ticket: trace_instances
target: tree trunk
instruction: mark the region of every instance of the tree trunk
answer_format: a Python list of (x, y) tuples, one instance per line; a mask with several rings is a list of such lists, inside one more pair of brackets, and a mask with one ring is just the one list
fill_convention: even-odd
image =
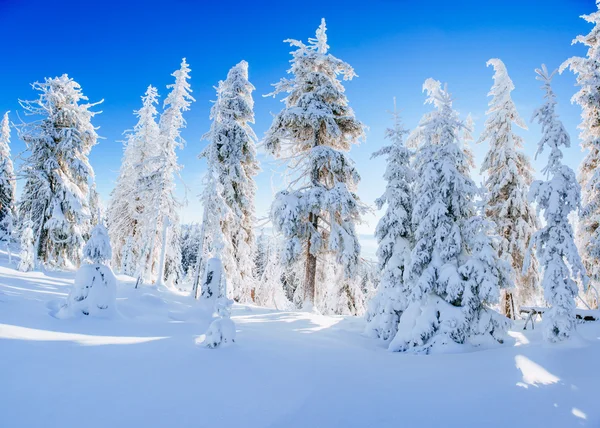
[(514, 304), (513, 293), (504, 289), (502, 292), (501, 304), (501, 308), (504, 315), (511, 319), (516, 319), (516, 316)]
[[(305, 307), (307, 303), (311, 306), (314, 305), (315, 297), (316, 268), (317, 264), (317, 260), (316, 256), (311, 253), (311, 243), (309, 238), (307, 245), (307, 251), (305, 271)], [(309, 221), (314, 229), (317, 230), (318, 222), (318, 217), (311, 213), (309, 215)]]
[(169, 217), (165, 215), (163, 219), (162, 244), (161, 252), (159, 261), (158, 276), (156, 283), (157, 286), (162, 286), (164, 283), (164, 274), (166, 258), (167, 240), (168, 233), (168, 229), (170, 225)]

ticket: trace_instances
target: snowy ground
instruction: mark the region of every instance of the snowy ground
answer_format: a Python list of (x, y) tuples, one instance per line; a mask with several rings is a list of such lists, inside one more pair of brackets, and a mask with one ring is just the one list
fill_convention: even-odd
[(600, 426), (598, 363), (600, 359), (600, 322), (581, 326), (582, 343), (562, 347), (542, 344), (539, 330), (525, 332), (517, 325), (508, 344), (501, 348), (464, 354), (416, 356), (389, 353), (372, 340), (361, 336), (362, 320), (349, 317), (330, 317), (304, 313), (275, 311), (236, 305), (233, 316), (238, 328), (237, 344), (212, 351), (199, 344), (208, 324), (189, 297), (155, 289), (135, 290), (124, 277), (118, 292), (120, 316), (116, 319), (92, 319), (60, 320), (51, 316), (58, 299), (64, 299), (74, 276), (69, 273), (22, 273), (0, 266), (0, 427), (118, 428), (150, 427), (316, 427), (557, 427)]

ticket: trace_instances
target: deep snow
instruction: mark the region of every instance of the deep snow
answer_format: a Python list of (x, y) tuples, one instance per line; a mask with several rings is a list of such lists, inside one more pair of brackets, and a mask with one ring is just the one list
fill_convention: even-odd
[(600, 322), (578, 326), (583, 339), (564, 345), (545, 345), (541, 340), (541, 329), (522, 331), (522, 323), (516, 325), (507, 344), (499, 348), (459, 354), (416, 356), (388, 352), (379, 343), (362, 335), (363, 319), (271, 310), (236, 304), (231, 315), (237, 327), (236, 344), (212, 350), (200, 344), (210, 321), (188, 295), (146, 287), (135, 291), (131, 277), (120, 277), (117, 296), (118, 317), (110, 319), (85, 317), (63, 320), (51, 316), (67, 295), (75, 274), (50, 272), (21, 272), (5, 266), (5, 255), (1, 255), (4, 266), (0, 267), (0, 427), (119, 428), (150, 427), (315, 427), (557, 427), (600, 426), (598, 371), (600, 356)]

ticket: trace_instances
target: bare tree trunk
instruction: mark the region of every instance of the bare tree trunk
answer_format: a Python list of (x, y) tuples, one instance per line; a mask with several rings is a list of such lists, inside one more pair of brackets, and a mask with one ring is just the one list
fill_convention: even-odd
[[(311, 243), (309, 238), (307, 245), (307, 251), (305, 271), (305, 306), (307, 303), (314, 306), (315, 296), (316, 268), (317, 264), (317, 260), (316, 256), (311, 253)], [(312, 227), (316, 230), (318, 225), (318, 217), (311, 213), (309, 215), (309, 222), (312, 223)]]
[(158, 276), (156, 283), (157, 286), (161, 286), (164, 285), (164, 274), (166, 258), (167, 240), (168, 233), (168, 229), (171, 224), (169, 218), (165, 215), (163, 219), (162, 244), (161, 252), (159, 261)]
[(516, 316), (514, 304), (513, 293), (507, 290), (503, 290), (501, 300), (501, 309), (503, 314), (509, 318), (515, 320)]

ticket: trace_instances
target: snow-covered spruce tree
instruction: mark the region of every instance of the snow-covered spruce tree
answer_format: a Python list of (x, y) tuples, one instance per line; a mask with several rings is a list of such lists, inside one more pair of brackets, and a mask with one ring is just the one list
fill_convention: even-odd
[(181, 227), (181, 256), (182, 270), (186, 275), (194, 273), (197, 261), (198, 249), (200, 245), (200, 225), (196, 223), (184, 224)]
[(472, 170), (475, 166), (475, 161), (474, 154), (470, 145), (474, 139), (472, 134), (474, 130), (474, 121), (471, 114), (469, 114), (466, 119), (462, 131), (461, 144), (461, 148), (464, 154), (465, 162), (463, 169), (463, 174), (470, 176)]
[(111, 260), (112, 256), (109, 233), (101, 221), (92, 229), (91, 235), (83, 250), (84, 261), (76, 274), (73, 287), (65, 303), (57, 312), (57, 318), (66, 318), (83, 315), (98, 316), (109, 316), (114, 313), (116, 305), (116, 287), (117, 281), (115, 276), (108, 264)]
[[(176, 149), (184, 146), (185, 142), (180, 134), (186, 123), (182, 113), (189, 110), (190, 103), (195, 101), (191, 94), (191, 88), (188, 81), (190, 69), (184, 57), (179, 70), (172, 74), (175, 78), (175, 83), (167, 86), (171, 91), (163, 103), (164, 110), (160, 117), (159, 124), (159, 142), (158, 153), (154, 169), (145, 178), (145, 193), (152, 202), (153, 212), (153, 225), (149, 231), (147, 240), (150, 244), (148, 254), (149, 259), (146, 265), (146, 271), (151, 273), (154, 278), (160, 275), (159, 270), (164, 261), (164, 273), (162, 278), (157, 278), (157, 284), (172, 284), (178, 282), (183, 276), (181, 271), (180, 230), (178, 210), (181, 204), (175, 197), (175, 179), (181, 169), (177, 159)], [(165, 226), (165, 220), (169, 222), (166, 244), (165, 260), (161, 260), (159, 248), (163, 245), (163, 230)]]
[[(579, 183), (581, 187), (582, 210), (579, 217), (576, 242), (589, 277), (591, 286), (586, 297), (591, 306), (598, 307), (597, 294), (600, 289), (600, 125), (600, 59), (600, 10), (581, 17), (594, 26), (588, 35), (579, 35), (572, 43), (581, 43), (588, 48), (586, 57), (573, 57), (564, 62), (559, 69), (561, 74), (567, 67), (577, 75), (576, 83), (581, 89), (572, 97), (571, 101), (578, 104), (582, 110), (579, 136), (582, 148), (587, 152), (579, 168)], [(600, 2), (596, 3), (600, 9)]]
[(407, 277), (410, 293), (410, 303), (402, 314), (397, 334), (390, 344), (389, 350), (420, 353), (443, 352), (461, 344), (475, 345), (488, 341), (501, 341), (510, 321), (487, 306), (498, 301), (500, 288), (507, 286), (510, 279), (510, 265), (500, 259), (489, 231), (490, 223), (477, 214), (474, 202), (479, 191), (471, 179), (461, 171), (465, 155), (458, 144), (458, 134), (462, 124), (452, 106), (451, 94), (437, 81), (429, 78), (423, 85), (428, 94), (427, 102), (435, 105), (435, 110), (425, 116), (419, 126), (421, 139), (413, 164), (415, 173), (414, 198), (412, 221), (415, 243), (411, 256)]
[(94, 178), (94, 173), (88, 159), (91, 149), (97, 142), (96, 129), (90, 121), (97, 113), (90, 110), (96, 103), (82, 103), (88, 99), (83, 95), (80, 85), (66, 75), (54, 78), (46, 78), (42, 83), (36, 82), (31, 86), (40, 93), (38, 100), (20, 102), (26, 114), (40, 117), (39, 120), (19, 125), (19, 135), (26, 145), (29, 155), (25, 158), (20, 171), (25, 183), (19, 206), (20, 218), (30, 220), (35, 239), (36, 259), (60, 267), (79, 265), (83, 246), (90, 233), (92, 216), (89, 207), (90, 186)]
[[(532, 184), (529, 196), (531, 201), (537, 203), (538, 207), (543, 213), (546, 225), (534, 234), (530, 246), (530, 254), (535, 249), (542, 265), (544, 297), (551, 307), (544, 315), (544, 337), (550, 342), (558, 342), (569, 338), (575, 328), (575, 298), (578, 292), (576, 280), (580, 280), (586, 286), (588, 281), (583, 264), (576, 247), (572, 227), (568, 219), (569, 214), (580, 207), (580, 188), (573, 171), (567, 166), (562, 164), (563, 155), (560, 146), (570, 147), (570, 138), (555, 110), (556, 98), (551, 86), (551, 81), (556, 71), (550, 74), (544, 64), (541, 69), (535, 70), (538, 75), (536, 79), (542, 81), (545, 101), (543, 105), (534, 112), (533, 119), (541, 125), (542, 135), (536, 155), (541, 154), (547, 145), (550, 150), (548, 163), (542, 172), (546, 174), (546, 181), (536, 181)], [(528, 267), (528, 258), (526, 258), (524, 268)]]
[(15, 204), (16, 178), (10, 152), (10, 129), (8, 113), (6, 111), (0, 124), (0, 241), (8, 245), (11, 241), (13, 226), (15, 219)]
[[(146, 182), (146, 178), (156, 167), (156, 161), (159, 153), (158, 146), (159, 129), (156, 120), (157, 111), (155, 105), (158, 101), (158, 94), (156, 88), (149, 86), (142, 97), (142, 106), (139, 110), (135, 111), (138, 121), (133, 130), (127, 133), (121, 165), (115, 187), (112, 192), (107, 214), (108, 228), (110, 237), (113, 244), (113, 266), (119, 266), (122, 274), (135, 275), (145, 266), (150, 238), (154, 226), (155, 213), (152, 209), (153, 194), (145, 190), (154, 184)], [(158, 250), (154, 256), (158, 258)]]
[(20, 257), (20, 261), (18, 265), (18, 270), (25, 272), (33, 270), (35, 266), (35, 248), (34, 233), (30, 221), (25, 221), (22, 226), (20, 241), (21, 245)]
[(348, 81), (357, 76), (351, 66), (328, 53), (325, 19), (323, 19), (314, 39), (309, 39), (308, 44), (295, 40), (287, 40), (295, 49), (289, 72), (294, 77), (281, 80), (270, 95), (287, 94), (284, 100), (285, 108), (275, 116), (264, 140), (265, 149), (276, 157), (288, 161), (288, 170), (291, 181), (289, 188), (276, 194), (271, 210), (271, 219), (276, 231), (283, 234), (286, 244), (284, 262), (289, 265), (302, 258), (304, 262), (304, 299), (307, 308), (314, 304), (318, 256), (328, 252), (335, 253), (337, 263), (343, 267), (345, 276), (352, 276), (358, 263), (360, 247), (354, 227), (365, 208), (354, 192), (360, 177), (346, 152), (364, 136), (362, 123), (355, 118), (353, 110), (349, 107), (339, 75)]
[(363, 292), (361, 286), (361, 282), (362, 278), (359, 274), (363, 260), (360, 258), (358, 264), (355, 269), (355, 273), (351, 276), (345, 275), (343, 267), (336, 261), (335, 256), (332, 252), (328, 252), (321, 257), (317, 270), (317, 283), (322, 284), (317, 291), (316, 296), (316, 305), (323, 314), (332, 314), (362, 316), (365, 312), (366, 297)]
[[(257, 253), (262, 254), (262, 271), (256, 282), (255, 303), (261, 306), (275, 308), (281, 310), (287, 310), (292, 309), (293, 305), (287, 297), (283, 287), (283, 276), (284, 274), (283, 265), (280, 260), (281, 246), (277, 240), (266, 237), (266, 235), (261, 234), (257, 241)], [(257, 263), (257, 270), (261, 265)]]
[(221, 220), (220, 225), (222, 229), (225, 245), (221, 256), (229, 288), (230, 297), (239, 302), (252, 302), (255, 289), (253, 271), (254, 267), (253, 258), (255, 239), (253, 228), (255, 219), (254, 204), (256, 189), (254, 177), (260, 169), (256, 158), (256, 136), (250, 125), (254, 120), (252, 91), (256, 88), (248, 81), (248, 63), (242, 60), (229, 71), (226, 80), (220, 81), (217, 90), (217, 99), (211, 110), (210, 117), (213, 121), (209, 132), (202, 137), (210, 142), (201, 156), (211, 160), (222, 192), (221, 196), (231, 211), (230, 222)]
[(393, 117), (394, 123), (392, 128), (386, 130), (386, 138), (392, 142), (374, 153), (371, 157), (386, 156), (386, 167), (384, 178), (387, 183), (385, 193), (375, 201), (379, 210), (387, 203), (386, 212), (377, 225), (375, 235), (379, 245), (377, 250), (378, 268), (381, 273), (381, 282), (374, 297), (369, 303), (366, 315), (366, 333), (387, 342), (393, 339), (396, 333), (401, 315), (408, 303), (408, 287), (405, 278), (412, 248), (411, 218), (412, 214), (412, 190), (413, 172), (410, 165), (411, 152), (404, 146), (404, 138), (408, 131), (403, 128), (399, 114), (394, 107)]
[[(202, 154), (207, 160), (208, 168), (203, 180), (204, 182), (204, 188), (201, 196), (201, 200), (203, 207), (203, 216), (199, 240), (198, 253), (196, 260), (196, 275), (198, 280), (201, 275), (205, 275), (206, 269), (206, 262), (210, 259), (218, 259), (222, 266), (221, 256), (224, 254), (228, 257), (227, 262), (232, 263), (231, 256), (232, 252), (230, 248), (225, 248), (231, 245), (231, 242), (226, 240), (221, 224), (230, 222), (233, 215), (231, 209), (227, 204), (223, 196), (224, 193), (222, 183), (219, 181), (217, 152), (213, 150), (209, 150)], [(194, 294), (197, 299), (200, 296), (205, 299), (206, 290), (195, 284)]]
[(271, 244), (272, 238), (265, 234), (264, 228), (262, 229), (256, 240), (256, 246), (254, 254), (255, 276), (256, 280), (260, 280), (266, 268), (268, 261), (269, 253), (269, 249)]
[(529, 305), (539, 303), (539, 279), (537, 258), (532, 257), (529, 269), (523, 272), (523, 263), (532, 235), (539, 227), (539, 222), (535, 211), (528, 201), (527, 196), (528, 190), (533, 178), (531, 165), (527, 156), (519, 149), (523, 147), (523, 139), (513, 132), (513, 123), (523, 129), (528, 128), (518, 113), (510, 94), (515, 87), (502, 61), (498, 59), (490, 59), (486, 65), (495, 67), (494, 83), (488, 95), (493, 97), (490, 102), (484, 129), (478, 142), (488, 141), (490, 146), (481, 169), (482, 174), (486, 174), (485, 185), (487, 192), (485, 211), (488, 219), (495, 223), (497, 235), (501, 238), (499, 253), (500, 257), (510, 261), (515, 275), (516, 296), (509, 289), (503, 293), (501, 305), (502, 313), (514, 319), (519, 305)]

